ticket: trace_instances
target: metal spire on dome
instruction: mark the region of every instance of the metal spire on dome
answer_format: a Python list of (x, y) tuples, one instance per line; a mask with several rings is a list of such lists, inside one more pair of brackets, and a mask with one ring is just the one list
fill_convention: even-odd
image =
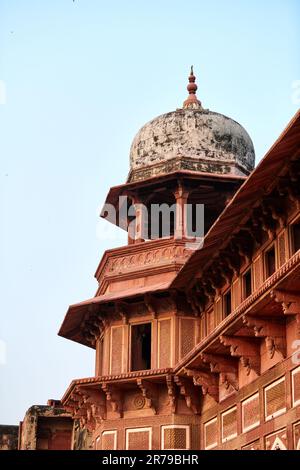
[(184, 109), (202, 109), (202, 107), (201, 103), (197, 98), (196, 93), (197, 89), (196, 78), (193, 72), (193, 66), (191, 66), (191, 69), (189, 77), (189, 83), (187, 87), (189, 94), (188, 98), (184, 101), (183, 106)]

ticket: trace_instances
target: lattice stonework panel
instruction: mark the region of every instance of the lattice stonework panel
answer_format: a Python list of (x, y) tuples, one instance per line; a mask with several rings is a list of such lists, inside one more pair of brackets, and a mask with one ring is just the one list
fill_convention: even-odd
[(292, 390), (293, 406), (295, 406), (300, 405), (300, 367), (298, 367), (292, 371)]
[(259, 393), (257, 393), (242, 402), (242, 431), (244, 432), (248, 431), (252, 429), (260, 424), (260, 410), (259, 397)]
[(159, 368), (166, 368), (171, 366), (171, 320), (169, 319), (159, 321), (159, 351), (158, 356)]
[(260, 440), (257, 440), (253, 442), (242, 447), (242, 450), (261, 450)]
[(295, 451), (296, 450), (300, 450), (300, 421), (296, 423), (293, 426), (294, 446)]
[(267, 387), (266, 387), (264, 391), (265, 397), (265, 416), (266, 420), (271, 419), (281, 414), (286, 411), (286, 407), (285, 384), (285, 380), (286, 379), (282, 378), (272, 383)]
[(111, 357), (110, 364), (110, 372), (112, 375), (122, 373), (122, 364), (123, 342), (123, 326), (118, 327), (111, 327), (111, 344), (110, 359)]
[(283, 232), (278, 238), (278, 256), (279, 264), (280, 266), (284, 264), (286, 260), (286, 254), (285, 237), (285, 233)]
[(115, 430), (113, 431), (104, 431), (102, 434), (102, 438), (101, 449), (104, 450), (116, 450), (117, 448), (117, 431)]
[(282, 429), (278, 431), (267, 436), (266, 435), (265, 442), (265, 449), (268, 450), (287, 450), (287, 436), (286, 429)]
[(222, 299), (220, 298), (218, 298), (215, 303), (214, 307), (215, 313), (215, 317), (216, 325), (218, 325), (222, 320)]
[(195, 345), (195, 321), (192, 319), (180, 319), (180, 356), (181, 358), (185, 356)]
[(200, 339), (203, 339), (206, 335), (206, 320), (205, 315), (203, 312), (200, 319)]
[(236, 406), (222, 414), (222, 442), (225, 442), (237, 436), (237, 408)]
[(134, 429), (126, 429), (126, 450), (151, 450), (152, 446), (152, 428), (138, 428)]
[(240, 279), (237, 279), (232, 285), (232, 311), (234, 310), (240, 305), (241, 301), (241, 290)]
[(207, 335), (211, 333), (214, 329), (215, 328), (214, 319), (214, 311), (213, 309), (209, 309), (206, 314), (207, 316), (206, 320), (207, 324)]
[(178, 450), (182, 449), (185, 450), (190, 448), (189, 426), (181, 425), (172, 425), (168, 426), (162, 426), (162, 449), (165, 450), (174, 450), (174, 449)]
[(218, 445), (218, 423), (217, 418), (215, 418), (204, 424), (204, 446), (205, 450), (208, 450), (214, 448)]
[(262, 259), (260, 255), (253, 263), (254, 283), (254, 290), (256, 290), (260, 287), (263, 282), (263, 268)]

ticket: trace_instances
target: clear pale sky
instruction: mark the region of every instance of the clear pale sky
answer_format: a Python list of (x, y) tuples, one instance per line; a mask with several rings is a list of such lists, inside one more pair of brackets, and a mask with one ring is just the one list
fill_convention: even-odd
[(0, 424), (17, 424), (31, 404), (44, 404), (48, 398), (60, 398), (72, 379), (91, 376), (94, 371), (94, 353), (91, 349), (56, 336), (69, 304), (93, 297), (97, 286), (93, 276), (104, 249), (126, 243), (126, 237), (116, 229), (106, 231), (107, 222), (99, 221), (98, 213), (110, 186), (126, 182), (129, 148), (134, 135), (143, 124), (157, 115), (179, 108), (186, 97), (187, 74), (192, 63), (197, 77), (199, 98), (205, 107), (232, 117), (246, 128), (253, 140), (258, 162), (299, 108), (300, 66), (300, 3), (296, 0), (231, 0), (191, 1), (165, 0), (138, 1), (64, 0), (0, 0), (0, 280)]

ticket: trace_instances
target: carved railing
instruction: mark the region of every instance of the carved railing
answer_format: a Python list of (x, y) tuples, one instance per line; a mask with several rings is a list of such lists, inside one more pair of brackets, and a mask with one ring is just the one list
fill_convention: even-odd
[(179, 269), (186, 261), (192, 252), (186, 245), (186, 241), (170, 239), (162, 239), (130, 245), (115, 249), (106, 251), (95, 274), (99, 284), (100, 289), (104, 282), (110, 279), (124, 277), (135, 277), (135, 274), (140, 275), (144, 272), (151, 270), (155, 272), (168, 269), (173, 270)]

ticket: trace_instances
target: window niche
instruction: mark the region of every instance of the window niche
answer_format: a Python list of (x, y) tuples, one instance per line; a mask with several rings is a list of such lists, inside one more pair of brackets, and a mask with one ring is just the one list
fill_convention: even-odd
[(265, 264), (266, 274), (266, 278), (270, 277), (275, 271), (276, 269), (276, 262), (275, 247), (273, 244), (272, 247), (265, 252)]
[(249, 297), (252, 293), (252, 273), (251, 268), (247, 270), (243, 276), (242, 281), (243, 279), (243, 299), (245, 299)]
[(151, 345), (152, 327), (151, 323), (142, 323), (144, 324), (131, 325), (131, 371), (147, 370), (151, 368)]
[(300, 248), (300, 221), (297, 221), (299, 222), (293, 224), (291, 227), (292, 245), (292, 252), (293, 254), (297, 252)]
[(224, 317), (226, 317), (231, 313), (232, 309), (232, 302), (231, 289), (230, 289), (224, 294), (223, 301)]

